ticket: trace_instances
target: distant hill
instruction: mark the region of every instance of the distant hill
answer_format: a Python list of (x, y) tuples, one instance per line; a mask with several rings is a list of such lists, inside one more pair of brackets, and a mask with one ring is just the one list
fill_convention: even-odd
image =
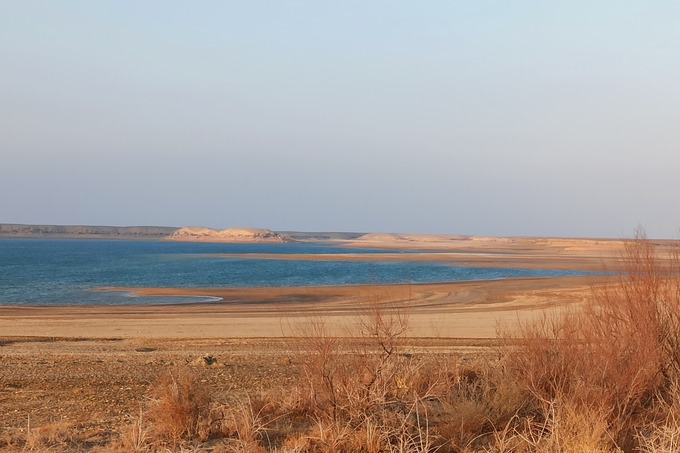
[(339, 241), (354, 240), (364, 235), (366, 233), (346, 232), (311, 232), (289, 231), (277, 231), (277, 233), (288, 238), (295, 241), (306, 242), (317, 241), (321, 242), (326, 241)]
[(45, 225), (0, 224), (0, 237), (35, 238), (73, 238), (96, 239), (135, 239), (158, 240), (164, 239), (172, 234), (180, 228), (173, 227), (139, 226), (119, 227), (113, 226)]
[(318, 232), (276, 231), (248, 228), (217, 230), (200, 227), (129, 226), (123, 227), (107, 226), (56, 225), (0, 224), (0, 238), (59, 238), (100, 239), (149, 240), (166, 240), (188, 242), (328, 242), (357, 240), (365, 233), (337, 232)]
[(216, 242), (249, 243), (279, 243), (288, 242), (288, 239), (270, 230), (265, 229), (245, 228), (236, 228), (232, 229), (218, 230), (202, 227), (184, 227), (175, 231), (165, 239), (173, 241), (190, 242)]

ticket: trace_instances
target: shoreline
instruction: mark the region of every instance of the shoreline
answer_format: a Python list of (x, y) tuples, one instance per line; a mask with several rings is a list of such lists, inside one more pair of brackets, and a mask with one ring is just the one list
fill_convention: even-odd
[(552, 270), (595, 271), (602, 270), (603, 264), (603, 257), (599, 255), (586, 255), (566, 256), (557, 254), (546, 256), (536, 256), (528, 254), (505, 254), (498, 252), (414, 252), (404, 253), (358, 253), (316, 254), (234, 253), (206, 254), (212, 258), (267, 260), (299, 261), (344, 262), (426, 262), (449, 263), (453, 266), (488, 268), (506, 268)]
[(357, 316), (376, 306), (388, 313), (395, 311), (408, 314), (410, 327), (408, 337), (496, 338), (499, 324), (513, 325), (544, 313), (581, 303), (590, 293), (590, 287), (600, 281), (602, 277), (540, 277), (534, 278), (428, 284), (274, 288), (208, 288), (183, 290), (175, 288), (115, 288), (145, 296), (198, 296), (223, 298), (220, 302), (150, 305), (102, 306), (87, 305), (55, 306), (0, 306), (0, 332), (5, 336), (84, 338), (158, 338), (191, 339), (265, 337), (286, 337), (315, 319), (326, 320), (332, 334), (342, 336), (357, 320)]

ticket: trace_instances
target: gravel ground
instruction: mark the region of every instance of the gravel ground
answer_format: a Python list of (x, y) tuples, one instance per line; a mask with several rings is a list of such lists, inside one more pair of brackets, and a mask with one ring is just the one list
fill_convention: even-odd
[[(163, 373), (178, 367), (192, 367), (217, 398), (240, 392), (256, 393), (278, 385), (293, 385), (297, 380), (297, 368), (291, 364), (285, 341), (277, 342), (270, 340), (162, 340), (86, 340), (19, 338), (2, 338), (0, 342), (0, 435), (11, 438), (16, 437), (29, 428), (33, 429), (50, 424), (58, 424), (76, 432), (84, 447), (107, 444), (118, 435), (121, 429), (137, 417), (147, 398), (150, 385)], [(218, 359), (215, 363), (208, 366), (203, 356)]]
[[(299, 380), (298, 353), (295, 339), (274, 339), (270, 338), (187, 340), (127, 339), (87, 339), (0, 337), (0, 445), (9, 448), (30, 429), (34, 430), (44, 426), (58, 426), (76, 441), (70, 442), (82, 451), (100, 450), (117, 439), (122, 429), (136, 419), (148, 398), (149, 388), (159, 375), (177, 368), (191, 368), (217, 400), (245, 394), (256, 395), (269, 389), (296, 386)], [(410, 339), (401, 348), (405, 353), (418, 354), (430, 352), (460, 354), (488, 347), (491, 342), (476, 340)], [(216, 359), (215, 363), (208, 366), (206, 358)]]

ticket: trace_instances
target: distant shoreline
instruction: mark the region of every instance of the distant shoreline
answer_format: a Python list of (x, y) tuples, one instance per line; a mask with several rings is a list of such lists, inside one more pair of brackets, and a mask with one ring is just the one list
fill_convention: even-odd
[(44, 238), (67, 239), (119, 239), (142, 240), (163, 240), (170, 235), (179, 229), (175, 227), (135, 226), (118, 227), (114, 226), (56, 225), (1, 224), (0, 225), (0, 238)]
[[(561, 259), (584, 258), (601, 267), (601, 260), (620, 256), (626, 239), (618, 238), (575, 238), (530, 236), (494, 237), (463, 235), (449, 235), (382, 233), (278, 231), (250, 228), (236, 228), (221, 230), (199, 227), (131, 226), (43, 225), (0, 223), (0, 238), (113, 240), (148, 241), (164, 242), (256, 244), (263, 243), (306, 243), (329, 244), (345, 247), (410, 252), (451, 252), (475, 255), (473, 261), (477, 261), (481, 254), (506, 255), (513, 260), (523, 261), (523, 255), (531, 256), (535, 262), (556, 255)], [(650, 239), (654, 244), (666, 250), (679, 241), (663, 239)]]
[[(172, 236), (187, 227), (145, 226), (120, 226), (56, 225), (36, 225), (30, 224), (0, 223), (0, 238), (12, 238), (79, 239), (163, 241), (170, 240), (177, 242), (210, 242), (219, 243), (223, 242), (240, 243), (260, 242), (259, 238), (238, 237), (230, 238), (219, 237), (211, 238), (204, 237), (198, 238), (185, 237), (179, 238)], [(290, 242), (330, 242), (354, 240), (359, 238), (366, 233), (344, 232), (308, 232), (286, 231), (274, 231), (275, 234), (285, 238)]]

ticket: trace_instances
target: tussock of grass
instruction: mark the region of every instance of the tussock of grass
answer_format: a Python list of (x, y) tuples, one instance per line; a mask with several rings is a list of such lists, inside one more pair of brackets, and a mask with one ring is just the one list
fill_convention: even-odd
[(151, 398), (148, 413), (151, 429), (151, 436), (164, 443), (168, 443), (175, 449), (184, 440), (199, 438), (207, 439), (207, 431), (204, 427), (208, 419), (210, 408), (210, 397), (205, 386), (201, 384), (197, 376), (186, 369), (177, 368), (161, 376), (152, 388), (150, 394)]

